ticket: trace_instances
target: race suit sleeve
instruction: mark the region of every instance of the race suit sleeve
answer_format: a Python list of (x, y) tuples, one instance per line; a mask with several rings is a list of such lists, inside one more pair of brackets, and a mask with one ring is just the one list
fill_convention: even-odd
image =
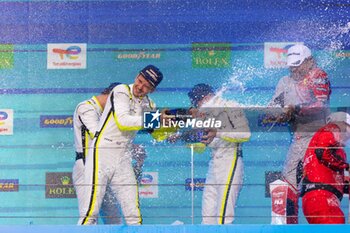
[(81, 123), (85, 126), (88, 131), (90, 137), (93, 138), (96, 132), (99, 121), (99, 116), (93, 105), (88, 101), (86, 101), (78, 106), (76, 110), (77, 117), (78, 117)]
[(285, 103), (284, 96), (284, 92), (286, 84), (286, 79), (289, 77), (284, 77), (280, 79), (276, 87), (275, 92), (273, 96), (268, 104), (268, 107), (284, 107), (284, 101)]
[(223, 122), (222, 128), (218, 130), (216, 137), (217, 137), (225, 141), (235, 143), (240, 143), (244, 142), (249, 141), (251, 134), (248, 123), (242, 108), (238, 106), (238, 104), (231, 103), (231, 104), (226, 105), (222, 114), (222, 117), (219, 118), (222, 119), (222, 124)]
[(320, 111), (318, 109), (326, 107), (328, 101), (331, 93), (331, 89), (330, 84), (327, 73), (324, 71), (318, 68), (314, 68), (304, 79), (307, 83), (311, 96), (313, 96), (313, 100), (311, 102), (307, 103), (300, 104), (295, 106), (295, 110), (296, 114), (301, 115), (311, 115)]
[(119, 129), (123, 131), (131, 131), (138, 130), (142, 129), (143, 124), (141, 115), (132, 115), (130, 114), (131, 106), (131, 94), (129, 89), (127, 85), (117, 85), (113, 90), (111, 94), (111, 98), (113, 99), (114, 117), (116, 123)]
[(344, 151), (341, 147), (339, 143), (336, 141), (332, 132), (325, 132), (327, 133), (323, 133), (322, 138), (323, 139), (319, 141), (317, 148), (315, 148), (315, 152), (317, 159), (318, 157), (319, 162), (335, 171), (340, 171), (348, 168), (349, 166), (347, 162), (346, 161), (346, 156)]
[(286, 77), (281, 78), (278, 83), (275, 89), (275, 92), (273, 96), (269, 102), (265, 111), (266, 115), (264, 119), (265, 123), (271, 122), (275, 122), (276, 118), (281, 117), (284, 113), (283, 109), (285, 106), (285, 87), (288, 86), (288, 81), (289, 77), (285, 76)]

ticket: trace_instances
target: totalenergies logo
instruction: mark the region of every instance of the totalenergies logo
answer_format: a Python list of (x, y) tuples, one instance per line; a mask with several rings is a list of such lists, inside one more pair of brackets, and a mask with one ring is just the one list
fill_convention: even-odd
[(74, 60), (78, 59), (80, 57), (78, 56), (81, 52), (81, 48), (78, 46), (71, 46), (66, 49), (56, 48), (53, 49), (52, 52), (55, 53), (59, 54), (60, 58), (63, 59), (64, 59), (64, 56), (69, 59)]
[(0, 125), (4, 125), (6, 123), (4, 122), (7, 118), (8, 120), (8, 114), (6, 112), (2, 111), (0, 111)]
[(288, 68), (287, 63), (287, 59), (288, 49), (292, 46), (296, 44), (301, 44), (301, 42), (265, 42), (264, 45), (264, 66), (267, 68)]
[(283, 57), (287, 57), (287, 53), (288, 49), (286, 48), (270, 47), (269, 51), (272, 53), (276, 53), (277, 54), (277, 58), (280, 59)]

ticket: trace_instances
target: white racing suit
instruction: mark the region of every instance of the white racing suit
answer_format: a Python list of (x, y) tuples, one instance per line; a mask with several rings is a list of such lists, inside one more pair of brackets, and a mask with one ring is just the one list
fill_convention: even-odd
[(126, 224), (131, 225), (137, 225), (142, 223), (142, 219), (139, 206), (138, 189), (131, 161), (130, 148), (132, 145), (132, 141), (137, 131), (141, 129), (143, 125), (143, 119), (142, 115), (144, 110), (149, 110), (154, 108), (150, 99), (146, 96), (141, 99), (134, 97), (132, 93), (132, 85), (118, 85), (113, 90), (109, 96), (103, 113), (101, 117), (97, 132), (86, 160), (85, 183), (89, 185), (85, 189), (83, 208), (81, 208), (81, 217), (78, 224), (86, 225), (91, 224), (96, 224), (97, 216), (102, 204), (107, 187), (109, 186), (121, 207)]
[(329, 113), (328, 103), (331, 91), (327, 75), (324, 71), (316, 67), (314, 67), (301, 81), (297, 81), (287, 76), (282, 78), (277, 85), (274, 96), (269, 104), (270, 107), (285, 107), (289, 105), (297, 106), (289, 123), (293, 138), (285, 161), (282, 174), (285, 182), (289, 184), (290, 191), (288, 191), (291, 197), (287, 199), (287, 216), (294, 216), (288, 219), (287, 218), (287, 223), (297, 223), (298, 207), (298, 186), (302, 176), (302, 161), (309, 143), (314, 133), (322, 126), (326, 124), (326, 119)]
[[(79, 213), (82, 207), (82, 203), (84, 199), (84, 173), (85, 167), (84, 162), (88, 152), (89, 146), (95, 134), (103, 109), (95, 96), (92, 97), (92, 98), (86, 101), (79, 103), (75, 110), (73, 118), (74, 119), (75, 149), (76, 147), (76, 161), (74, 165), (72, 174), (73, 182), (76, 192), (78, 201)], [(110, 189), (104, 197), (102, 206), (100, 214), (102, 218), (104, 223), (109, 224), (120, 224), (122, 223), (118, 206), (116, 201), (111, 194)]]
[[(84, 191), (85, 185), (84, 180), (85, 160), (87, 156), (89, 147), (95, 134), (103, 109), (95, 96), (90, 99), (82, 102), (77, 105), (77, 106), (73, 116), (74, 124), (73, 123), (75, 136), (76, 160), (73, 169), (72, 177), (78, 200), (79, 214), (84, 198)], [(104, 197), (100, 211), (100, 216), (105, 224), (121, 224), (122, 222), (119, 206), (115, 197), (113, 196), (110, 188), (108, 188)], [(145, 149), (140, 145), (133, 145), (131, 153), (135, 158), (136, 161), (135, 170), (141, 172), (144, 159), (145, 159)]]
[(234, 218), (234, 210), (238, 196), (242, 186), (243, 180), (243, 163), (241, 143), (248, 141), (251, 135), (247, 120), (242, 110), (236, 102), (224, 100), (218, 97), (214, 97), (210, 102), (202, 106), (209, 115), (222, 122), (222, 127), (218, 129), (217, 134), (213, 141), (208, 145), (212, 148), (211, 158), (209, 164), (203, 196), (202, 203), (202, 224), (228, 224), (233, 222)]

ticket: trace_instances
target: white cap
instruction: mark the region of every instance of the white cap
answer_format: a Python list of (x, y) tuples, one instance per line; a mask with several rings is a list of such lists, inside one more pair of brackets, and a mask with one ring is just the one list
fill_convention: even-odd
[(348, 113), (344, 112), (334, 112), (329, 115), (327, 119), (327, 123), (332, 122), (343, 122), (350, 126), (350, 115)]
[(296, 44), (288, 49), (287, 56), (287, 65), (289, 66), (296, 67), (302, 64), (304, 60), (312, 55), (310, 49), (304, 45), (300, 44)]

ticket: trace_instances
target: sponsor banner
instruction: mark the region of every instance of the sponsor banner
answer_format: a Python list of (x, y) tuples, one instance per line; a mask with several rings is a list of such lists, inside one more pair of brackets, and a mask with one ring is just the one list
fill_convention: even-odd
[(67, 43), (63, 44), (47, 44), (47, 69), (86, 69), (87, 51), (87, 45), (82, 43), (80, 44), (70, 44)]
[(271, 197), (270, 190), (270, 183), (272, 183), (277, 180), (281, 180), (282, 178), (282, 172), (278, 171), (266, 171), (265, 174), (265, 197)]
[(158, 198), (158, 172), (143, 172), (142, 175), (139, 190), (139, 197), (142, 198)]
[(45, 197), (48, 198), (76, 198), (76, 195), (74, 187), (72, 183), (72, 173), (70, 172), (47, 172), (46, 175), (46, 186)]
[(0, 44), (0, 69), (12, 69), (14, 64), (14, 45), (10, 44)]
[(296, 44), (304, 44), (300, 42), (279, 42), (281, 43), (275, 42), (267, 42), (265, 43), (264, 44), (264, 64), (265, 68), (287, 68), (287, 52), (290, 47)]
[[(206, 179), (204, 178), (195, 178), (193, 179), (194, 187), (194, 191), (203, 191)], [(191, 178), (187, 178), (185, 181), (185, 190), (187, 191), (191, 191)]]
[(72, 128), (73, 126), (73, 116), (69, 115), (44, 115), (40, 116), (40, 127), (43, 128)]
[(231, 68), (231, 55), (232, 47), (231, 43), (192, 43), (192, 67), (197, 68)]
[(17, 179), (0, 179), (0, 192), (18, 192), (19, 190), (19, 180)]
[(279, 179), (269, 184), (271, 193), (270, 195), (271, 197), (271, 224), (279, 225), (287, 223), (286, 219), (287, 211), (287, 206), (288, 188), (288, 184)]
[(129, 60), (136, 61), (140, 61), (149, 60), (147, 61), (159, 60), (163, 58), (164, 54), (159, 51), (124, 51), (122, 52), (117, 52), (116, 55), (116, 60), (119, 61), (131, 61)]
[(335, 52), (335, 57), (341, 59), (350, 58), (350, 51), (344, 50), (340, 51)]
[(265, 114), (261, 114), (259, 115), (258, 116), (258, 126), (263, 127), (284, 127), (289, 125), (288, 122), (276, 122), (275, 120), (271, 119)]
[(13, 133), (13, 109), (0, 109), (0, 135), (12, 135)]

